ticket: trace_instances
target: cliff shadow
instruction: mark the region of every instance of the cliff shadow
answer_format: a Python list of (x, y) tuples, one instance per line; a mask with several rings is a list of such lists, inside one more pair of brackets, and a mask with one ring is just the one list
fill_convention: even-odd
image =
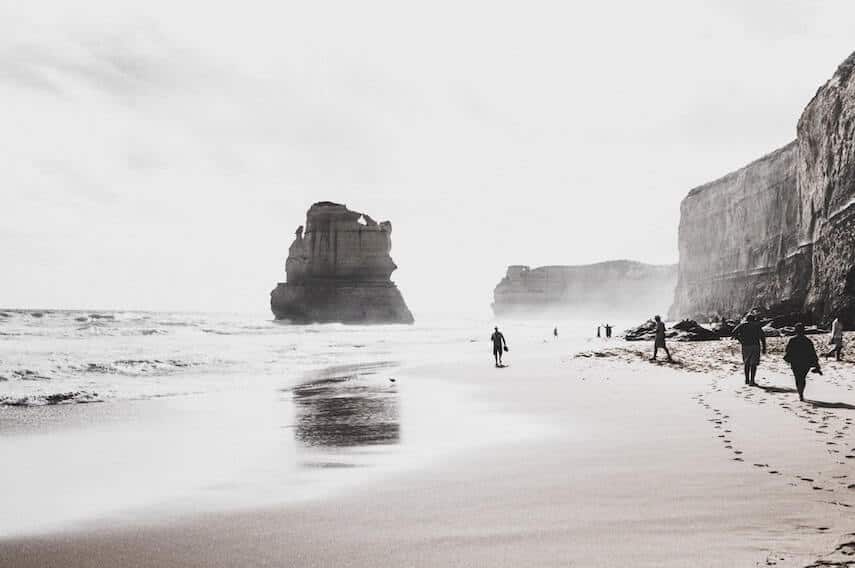
[(302, 383), (291, 389), (295, 411), (294, 436), (302, 446), (316, 448), (342, 448), (363, 446), (396, 444), (400, 442), (399, 396), (395, 385), (384, 378), (376, 376), (376, 371), (369, 370), (342, 372), (340, 368), (334, 370), (327, 376)]

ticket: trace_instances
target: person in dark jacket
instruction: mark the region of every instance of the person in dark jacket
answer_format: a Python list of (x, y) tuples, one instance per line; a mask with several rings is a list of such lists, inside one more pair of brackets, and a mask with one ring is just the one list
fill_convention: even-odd
[(491, 340), (493, 345), (493, 353), (495, 360), (495, 367), (503, 367), (502, 358), (503, 351), (508, 351), (507, 343), (503, 334), (500, 332), (498, 327), (494, 327), (494, 332), (491, 336)]
[(655, 324), (654, 347), (653, 357), (649, 360), (656, 361), (658, 349), (661, 348), (665, 351), (668, 361), (672, 362), (673, 360), (666, 345), (666, 330), (664, 322), (662, 322), (659, 315), (655, 315), (654, 318)]
[(801, 401), (804, 401), (804, 392), (806, 384), (806, 376), (811, 369), (820, 374), (821, 374), (820, 366), (814, 344), (805, 334), (805, 328), (802, 323), (798, 323), (795, 327), (796, 335), (787, 342), (784, 360), (790, 364), (794, 375), (797, 390)]
[(738, 325), (732, 332), (732, 336), (740, 341), (742, 348), (742, 356), (744, 365), (745, 385), (756, 386), (755, 377), (760, 360), (761, 352), (765, 354), (767, 350), (765, 333), (753, 314), (749, 314), (744, 322)]

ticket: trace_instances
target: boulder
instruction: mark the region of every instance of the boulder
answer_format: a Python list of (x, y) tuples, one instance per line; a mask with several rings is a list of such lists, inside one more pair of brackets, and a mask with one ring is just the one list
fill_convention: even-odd
[[(719, 334), (702, 326), (693, 320), (682, 320), (666, 330), (666, 337), (675, 341), (702, 341), (719, 340)], [(627, 341), (652, 341), (655, 337), (655, 329), (656, 325), (654, 320), (648, 320), (634, 328), (626, 330), (624, 337)]]
[(672, 327), (679, 332), (673, 340), (680, 341), (705, 341), (718, 340), (719, 336), (717, 332), (702, 326), (693, 320), (687, 319), (679, 322)]
[(654, 320), (651, 319), (633, 328), (626, 330), (623, 338), (628, 341), (636, 341), (653, 340), (655, 333), (656, 324)]

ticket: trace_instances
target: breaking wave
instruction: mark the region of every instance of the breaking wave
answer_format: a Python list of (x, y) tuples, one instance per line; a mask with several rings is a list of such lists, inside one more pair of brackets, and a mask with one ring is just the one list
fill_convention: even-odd
[(18, 396), (0, 396), (0, 406), (10, 406), (25, 407), (70, 404), (83, 404), (88, 403), (103, 402), (103, 399), (96, 392), (80, 391), (72, 391), (68, 392), (45, 394), (40, 394), (17, 397)]
[(96, 363), (90, 362), (80, 366), (71, 366), (70, 369), (78, 372), (91, 373), (132, 375), (149, 374), (167, 374), (202, 365), (202, 363), (175, 359), (122, 359), (107, 363)]

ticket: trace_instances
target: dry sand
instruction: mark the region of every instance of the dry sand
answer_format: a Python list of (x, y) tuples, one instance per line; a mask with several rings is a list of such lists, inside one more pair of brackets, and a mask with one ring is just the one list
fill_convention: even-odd
[(806, 396), (813, 402), (799, 403), (786, 367), (779, 361), (782, 341), (774, 340), (760, 370), (757, 389), (743, 386), (737, 346), (729, 341), (672, 345), (677, 365), (647, 363), (650, 345), (591, 342), (591, 357), (573, 357), (559, 342), (544, 344), (523, 357), (513, 351), (508, 369), (494, 369), (488, 360), (423, 367), (398, 382), (437, 377), (472, 385), (492, 407), (536, 423), (544, 433), (535, 439), (511, 441), (452, 455), (440, 454), (426, 466), (389, 475), (336, 496), (274, 508), (231, 513), (183, 515), (154, 522), (92, 527), (43, 536), (0, 541), (0, 566), (47, 566), (320, 566), (844, 566), (855, 550), (855, 460), (853, 363), (828, 362), (823, 376), (810, 375)]

